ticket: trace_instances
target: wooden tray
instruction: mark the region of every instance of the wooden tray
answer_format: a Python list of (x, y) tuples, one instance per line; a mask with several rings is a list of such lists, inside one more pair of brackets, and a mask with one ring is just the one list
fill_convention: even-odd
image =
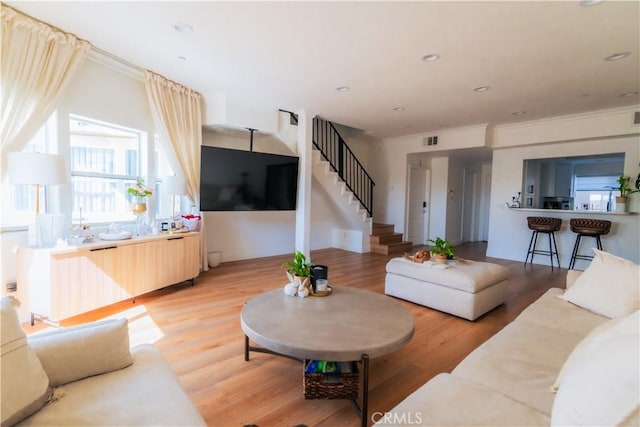
[(323, 292), (312, 292), (311, 291), (310, 296), (320, 297), (323, 297), (331, 295), (332, 291), (332, 290), (331, 286), (327, 286), (327, 291)]

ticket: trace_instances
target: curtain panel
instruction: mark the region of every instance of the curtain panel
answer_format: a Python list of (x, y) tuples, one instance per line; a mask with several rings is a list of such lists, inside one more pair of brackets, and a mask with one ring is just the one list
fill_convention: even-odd
[(87, 41), (82, 40), (26, 16), (5, 5), (1, 5), (1, 14), (2, 28), (0, 90), (1, 94), (0, 151), (4, 163), (7, 151), (21, 151), (56, 108), (69, 82), (73, 79), (86, 58), (91, 46)]
[[(200, 148), (202, 144), (202, 124), (201, 95), (197, 92), (163, 77), (150, 71), (145, 70), (145, 83), (147, 94), (155, 125), (162, 135), (162, 140), (169, 142), (170, 146), (166, 152), (173, 153), (179, 167), (178, 173), (181, 171), (187, 183), (188, 197), (199, 207), (200, 165)], [(201, 255), (203, 270), (208, 270), (204, 216), (201, 218)], [(175, 164), (173, 169), (178, 169)]]

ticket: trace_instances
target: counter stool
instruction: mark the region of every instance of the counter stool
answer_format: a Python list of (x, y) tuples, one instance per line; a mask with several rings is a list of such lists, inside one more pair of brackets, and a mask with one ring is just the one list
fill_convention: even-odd
[(601, 235), (605, 235), (609, 233), (611, 226), (611, 221), (586, 218), (572, 218), (570, 221), (570, 230), (577, 234), (570, 262), (569, 269), (573, 269), (576, 259), (591, 260), (595, 257), (592, 255), (582, 255), (578, 254), (581, 237), (594, 237), (596, 240), (597, 249), (602, 250)]
[[(550, 256), (551, 266), (553, 271), (553, 257), (555, 254), (558, 267), (560, 268), (559, 260), (555, 236), (555, 232), (560, 229), (562, 222), (562, 218), (538, 217), (527, 217), (527, 224), (529, 229), (532, 230), (532, 234), (525, 262), (525, 266), (526, 264), (530, 253), (531, 255), (531, 265), (533, 262), (534, 254), (540, 254)], [(549, 250), (540, 250), (536, 249), (538, 234), (543, 233), (547, 235), (549, 240)]]

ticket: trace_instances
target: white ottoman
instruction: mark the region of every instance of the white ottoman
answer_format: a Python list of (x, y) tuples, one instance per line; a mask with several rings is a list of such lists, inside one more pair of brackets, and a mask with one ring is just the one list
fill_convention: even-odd
[(506, 288), (508, 276), (508, 268), (492, 263), (471, 261), (458, 262), (454, 265), (446, 265), (435, 263), (429, 261), (422, 264), (412, 262), (403, 258), (393, 258), (386, 264), (385, 294), (399, 298), (470, 320), (474, 320), (504, 302), (506, 298)]

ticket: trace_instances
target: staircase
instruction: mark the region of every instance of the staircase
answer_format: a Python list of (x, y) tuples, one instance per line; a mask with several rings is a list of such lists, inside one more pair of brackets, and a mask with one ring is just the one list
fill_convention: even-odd
[(315, 117), (313, 120), (313, 144), (319, 150), (323, 157), (328, 163), (362, 207), (367, 213), (369, 217), (372, 217), (373, 202), (373, 190), (375, 183), (369, 175), (331, 122)]
[[(313, 121), (313, 134), (312, 139), (315, 150), (313, 150), (314, 177), (325, 189), (336, 205), (351, 218), (348, 230), (336, 230), (340, 235), (339, 239), (334, 238), (334, 246), (357, 252), (371, 252), (388, 255), (399, 254), (411, 251), (412, 242), (402, 242), (402, 234), (394, 233), (394, 225), (382, 224), (374, 224), (372, 218), (374, 182), (331, 122), (315, 117)], [(279, 110), (288, 114), (288, 126), (297, 126), (298, 118), (293, 112)]]
[(401, 233), (395, 233), (393, 224), (389, 224), (373, 223), (370, 239), (370, 244), (371, 252), (386, 255), (392, 255), (403, 254), (411, 251), (412, 246), (412, 242), (403, 241)]

